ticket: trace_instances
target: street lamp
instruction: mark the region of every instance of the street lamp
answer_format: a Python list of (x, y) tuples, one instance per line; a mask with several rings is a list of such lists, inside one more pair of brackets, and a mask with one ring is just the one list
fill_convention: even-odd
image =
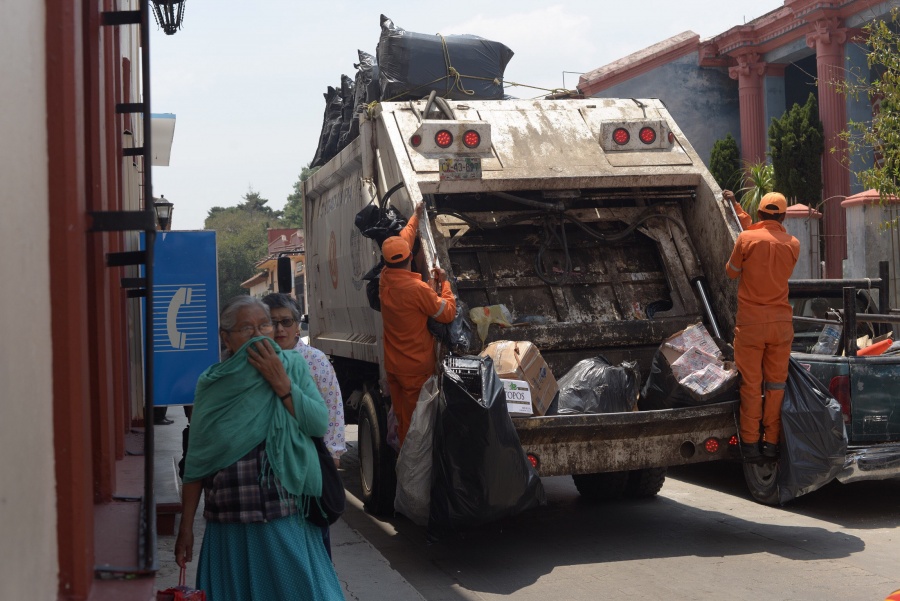
[(173, 208), (173, 204), (165, 199), (164, 195), (160, 195), (162, 197), (154, 199), (154, 209), (156, 213), (159, 230), (163, 231), (167, 231), (170, 225)]
[(173, 35), (181, 28), (183, 19), (184, 7), (186, 0), (151, 0), (154, 16), (158, 26), (162, 28), (167, 35)]

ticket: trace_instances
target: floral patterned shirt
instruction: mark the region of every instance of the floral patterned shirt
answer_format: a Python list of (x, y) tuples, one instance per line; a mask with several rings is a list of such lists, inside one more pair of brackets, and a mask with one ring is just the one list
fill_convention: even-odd
[(315, 380), (317, 387), (327, 406), (329, 415), (329, 425), (324, 440), (327, 447), (333, 458), (339, 458), (346, 450), (344, 430), (345, 422), (342, 397), (336, 374), (326, 354), (317, 349), (298, 341), (294, 349), (302, 355), (308, 364), (311, 373)]

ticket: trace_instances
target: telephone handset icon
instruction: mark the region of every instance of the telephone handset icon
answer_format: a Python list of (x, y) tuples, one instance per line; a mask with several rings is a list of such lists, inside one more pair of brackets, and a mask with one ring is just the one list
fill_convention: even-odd
[(190, 288), (182, 287), (177, 290), (169, 304), (167, 311), (166, 326), (169, 340), (172, 347), (178, 349), (184, 349), (186, 344), (187, 334), (178, 330), (176, 326), (176, 320), (179, 309), (184, 305), (190, 304), (192, 292)]

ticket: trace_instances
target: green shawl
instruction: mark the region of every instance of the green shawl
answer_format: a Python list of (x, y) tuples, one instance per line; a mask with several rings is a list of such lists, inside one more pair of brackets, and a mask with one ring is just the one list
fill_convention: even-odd
[[(307, 495), (317, 497), (321, 495), (322, 479), (317, 453), (310, 436), (324, 436), (328, 425), (327, 407), (317, 389), (306, 362), (299, 353), (282, 351), (277, 343), (265, 337), (256, 337), (246, 343), (228, 359), (209, 368), (199, 377), (190, 427), (190, 440), (185, 466), (184, 483), (197, 481), (233, 464), (265, 440), (268, 465), (287, 493), (292, 496)], [(292, 383), (293, 417), (287, 410), (270, 385), (248, 361), (248, 345), (267, 339), (280, 358)]]

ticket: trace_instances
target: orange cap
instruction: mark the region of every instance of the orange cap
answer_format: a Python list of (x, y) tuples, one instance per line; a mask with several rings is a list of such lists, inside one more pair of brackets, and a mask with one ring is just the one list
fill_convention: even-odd
[(781, 193), (771, 192), (763, 196), (759, 203), (758, 210), (769, 214), (784, 214), (787, 209), (787, 203), (785, 197)]
[(402, 238), (398, 236), (393, 236), (386, 239), (382, 245), (382, 252), (385, 262), (389, 264), (394, 264), (404, 262), (410, 255), (410, 248), (407, 242)]

